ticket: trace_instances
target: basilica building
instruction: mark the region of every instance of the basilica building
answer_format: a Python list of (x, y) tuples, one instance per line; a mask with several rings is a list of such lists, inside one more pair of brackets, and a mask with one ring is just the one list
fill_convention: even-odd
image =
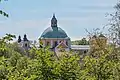
[(32, 49), (30, 48), (34, 45), (38, 48), (42, 47), (43, 48), (49, 47), (50, 49), (51, 50), (57, 52), (69, 51), (73, 51), (78, 53), (79, 52), (85, 53), (88, 52), (89, 48), (90, 50), (90, 46), (88, 45), (71, 45), (71, 41), (70, 36), (69, 38), (65, 31), (58, 26), (56, 16), (55, 18), (55, 14), (53, 14), (53, 16), (51, 20), (51, 24), (48, 28), (44, 30), (39, 38), (39, 43), (35, 44), (34, 41), (29, 40), (27, 39), (27, 35), (25, 34), (23, 39), (22, 41), (21, 36), (18, 37), (18, 41), (17, 42), (22, 49), (27, 50)]
[(59, 27), (58, 28), (57, 20), (55, 16), (55, 14), (53, 14), (53, 16), (51, 20), (51, 26), (49, 27), (45, 30), (44, 30), (39, 39), (43, 44), (42, 45), (43, 47), (50, 46), (50, 49), (56, 51), (56, 52), (59, 51), (69, 51), (71, 47), (71, 40), (70, 39), (64, 30)]

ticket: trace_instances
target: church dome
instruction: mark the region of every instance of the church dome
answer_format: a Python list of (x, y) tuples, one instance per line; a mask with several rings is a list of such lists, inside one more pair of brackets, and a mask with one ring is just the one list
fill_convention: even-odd
[(55, 16), (55, 14), (54, 14), (51, 20), (51, 27), (48, 27), (42, 34), (40, 38), (42, 39), (47, 38), (69, 38), (64, 30), (59, 27), (57, 27), (57, 20)]
[(41, 38), (67, 38), (68, 37), (64, 30), (63, 30), (59, 27), (49, 27), (42, 33)]

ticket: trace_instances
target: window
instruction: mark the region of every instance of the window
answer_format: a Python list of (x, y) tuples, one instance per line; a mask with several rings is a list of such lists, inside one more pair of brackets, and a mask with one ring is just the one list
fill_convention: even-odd
[(26, 42), (25, 47), (27, 47), (27, 43)]
[(66, 44), (68, 47), (68, 42), (66, 40)]
[(51, 45), (49, 44), (51, 43), (47, 42), (47, 46)]

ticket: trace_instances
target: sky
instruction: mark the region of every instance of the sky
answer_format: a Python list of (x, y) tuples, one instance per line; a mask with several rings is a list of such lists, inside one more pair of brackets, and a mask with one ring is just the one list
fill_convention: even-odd
[(1, 3), (0, 4), (0, 9), (1, 9), (9, 14), (9, 18), (3, 17), (5, 16), (0, 15), (0, 37), (4, 36), (6, 33), (15, 34), (16, 36), (21, 35), (22, 38), (24, 34), (27, 34), (28, 38), (29, 39), (34, 40), (38, 40), (44, 30), (48, 27), (50, 27), (50, 21), (52, 17), (53, 13), (55, 13), (57, 18), (59, 27), (61, 27), (67, 34), (71, 39), (72, 40), (77, 40), (83, 37), (85, 37), (89, 34), (84, 30), (86, 29), (90, 31), (90, 32), (95, 28), (101, 28), (105, 25), (108, 24), (108, 19), (109, 18), (105, 17), (107, 13), (112, 13), (114, 12), (114, 8), (113, 8), (118, 1), (119, 0), (7, 0), (9, 1), (4, 1)]

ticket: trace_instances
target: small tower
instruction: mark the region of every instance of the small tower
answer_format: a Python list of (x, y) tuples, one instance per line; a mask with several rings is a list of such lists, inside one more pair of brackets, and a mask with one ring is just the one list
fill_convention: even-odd
[(30, 42), (27, 38), (27, 37), (26, 33), (23, 38), (23, 41), (21, 42), (22, 46), (25, 50), (28, 50), (30, 47)]
[(18, 39), (18, 43), (19, 43), (23, 40), (21, 40), (21, 36), (19, 35)]
[(23, 40), (24, 41), (28, 41), (26, 34), (25, 33)]
[(57, 27), (57, 20), (55, 16), (55, 14), (53, 14), (53, 16), (51, 20), (51, 27)]
[(31, 47), (30, 44), (31, 44), (29, 40), (27, 39), (27, 35), (25, 34), (22, 41), (21, 36), (18, 36), (18, 38), (17, 42), (19, 47), (23, 53), (23, 54), (28, 56), (29, 55), (28, 51)]

